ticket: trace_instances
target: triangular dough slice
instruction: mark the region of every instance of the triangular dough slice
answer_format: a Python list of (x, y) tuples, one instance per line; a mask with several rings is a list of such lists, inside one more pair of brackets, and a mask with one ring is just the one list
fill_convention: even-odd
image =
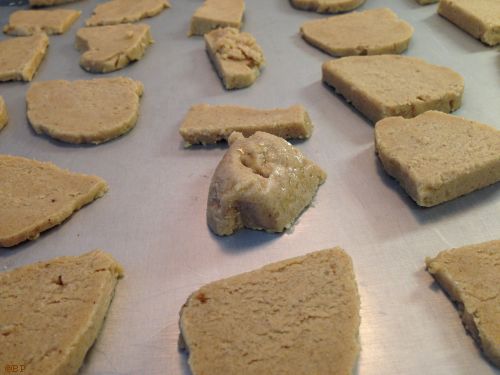
[(70, 143), (91, 143), (98, 144), (115, 138), (129, 131), (135, 126), (139, 112), (140, 97), (143, 92), (143, 85), (139, 81), (135, 81), (129, 78), (119, 77), (89, 80), (69, 81), (57, 80), (53, 81), (37, 82), (31, 85), (26, 95), (28, 120), (37, 133), (45, 133), (53, 138)]
[(7, 125), (8, 121), (8, 115), (7, 108), (4, 101), (3, 97), (0, 96), (0, 130), (4, 128)]
[(80, 60), (81, 67), (89, 72), (98, 73), (105, 73), (115, 71), (123, 68), (133, 61), (140, 60), (143, 56), (147, 47), (153, 43), (150, 31), (150, 26), (145, 24), (120, 24), (118, 25), (102, 26), (79, 29), (76, 36), (76, 48), (83, 53)]
[(443, 251), (434, 258), (426, 259), (427, 269), (453, 301), (457, 303), (464, 326), (476, 341), (483, 351), (486, 357), (500, 369), (500, 240)]
[(79, 1), (80, 0), (29, 0), (29, 2), (30, 6), (35, 7), (53, 6), (56, 5), (68, 3)]
[(181, 346), (189, 352), (189, 365), (193, 375), (252, 375), (275, 374), (316, 375), (351, 374), (359, 351), (358, 334), (360, 322), (360, 303), (351, 259), (341, 248), (333, 248), (271, 264), (260, 269), (208, 284), (191, 295), (180, 313)]
[(393, 11), (387, 8), (380, 8), (330, 17), (322, 19), (309, 21), (303, 24), (301, 28), (301, 33), (304, 39), (314, 46), (334, 56), (365, 55), (398, 54), (406, 50), (413, 33), (412, 26), (398, 17)]
[(3, 363), (23, 366), (23, 373), (37, 375), (72, 375), (77, 373), (83, 362), (85, 355), (96, 339), (100, 331), (112, 299), (118, 279), (123, 275), (122, 267), (109, 255), (102, 251), (98, 250), (80, 256), (62, 257), (18, 268), (8, 272), (0, 272), (0, 359)]
[(293, 6), (299, 9), (315, 11), (319, 13), (336, 13), (349, 11), (359, 7), (366, 1), (364, 0), (290, 0)]
[(41, 232), (60, 224), (83, 206), (104, 195), (108, 188), (106, 182), (99, 177), (74, 173), (62, 169), (51, 163), (32, 160), (20, 157), (5, 155), (0, 155), (0, 214), (0, 247), (10, 247), (29, 239), (36, 239)]
[(145, 18), (152, 17), (160, 13), (165, 9), (170, 7), (170, 4), (168, 0), (113, 0), (98, 5), (94, 10), (92, 16), (85, 22), (86, 26), (91, 26), (110, 25), (124, 23), (135, 22)]
[(189, 35), (203, 35), (214, 29), (224, 27), (231, 27), (239, 30), (241, 28), (243, 15), (245, 8), (244, 0), (205, 0), (202, 6), (197, 9), (193, 15), (191, 21)]
[(317, 165), (308, 159), (296, 148), (282, 138), (263, 132), (257, 132), (246, 139), (241, 133), (234, 132), (229, 138), (230, 147), (217, 167), (213, 176), (209, 191), (207, 211), (208, 226), (218, 235), (229, 235), (242, 228), (263, 229), (272, 232), (281, 232), (290, 227), (301, 213), (311, 202), (318, 188), (326, 180), (326, 173)]
[(387, 173), (396, 178), (409, 195), (421, 206), (430, 207), (500, 181), (500, 131), (492, 127), (462, 118), (435, 111), (431, 111), (409, 120), (400, 117), (386, 118), (375, 125), (375, 144), (378, 155)]
[(44, 32), (49, 35), (56, 34), (64, 34), (79, 17), (81, 13), (81, 11), (67, 9), (58, 9), (56, 10), (23, 10), (14, 12), (10, 15), (8, 24), (3, 29), (5, 33), (16, 36), (31, 35), (35, 34), (39, 32)]
[(420, 59), (412, 57), (392, 55), (381, 55), (377, 56), (351, 56), (325, 62), (323, 66), (323, 81), (331, 86), (349, 102), (369, 119), (374, 122), (386, 117), (399, 116), (410, 118), (429, 110), (438, 110), (444, 112), (450, 112), (460, 108), (464, 85), (464, 80), (460, 75), (451, 69), (444, 67), (430, 64)]

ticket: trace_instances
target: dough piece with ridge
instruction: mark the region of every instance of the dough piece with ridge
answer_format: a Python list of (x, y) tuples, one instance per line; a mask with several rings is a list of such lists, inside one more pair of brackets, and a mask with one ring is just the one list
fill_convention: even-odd
[(7, 108), (4, 101), (3, 97), (0, 96), (0, 130), (1, 130), (7, 125), (8, 121), (8, 113)]
[(231, 27), (239, 30), (241, 28), (243, 15), (245, 8), (244, 0), (205, 0), (202, 6), (197, 9), (193, 15), (191, 21), (189, 35), (203, 35), (217, 28)]
[(27, 36), (42, 32), (44, 32), (49, 35), (58, 34), (64, 34), (79, 17), (80, 17), (81, 11), (66, 9), (57, 9), (55, 10), (22, 10), (11, 13), (8, 24), (3, 29), (4, 33), (16, 36)]
[(365, 0), (291, 0), (292, 5), (296, 8), (304, 10), (315, 11), (319, 13), (338, 13), (350, 11), (357, 8), (363, 4), (364, 4)]
[(99, 4), (94, 10), (92, 16), (85, 22), (86, 26), (99, 26), (135, 22), (145, 18), (156, 16), (165, 9), (170, 7), (170, 4), (168, 0), (113, 0)]

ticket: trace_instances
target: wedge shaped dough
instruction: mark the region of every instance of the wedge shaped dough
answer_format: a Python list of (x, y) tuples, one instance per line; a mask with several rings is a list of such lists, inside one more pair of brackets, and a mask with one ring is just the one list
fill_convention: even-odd
[(144, 18), (152, 17), (160, 13), (165, 9), (170, 7), (170, 4), (168, 0), (143, 0), (139, 1), (135, 0), (112, 0), (107, 2), (100, 4), (95, 8), (91, 17), (85, 22), (86, 26), (95, 26), (119, 24), (139, 21)]
[(435, 111), (429, 111), (413, 119), (404, 119), (400, 117), (385, 118), (375, 125), (375, 146), (380, 159), (387, 173), (397, 179), (412, 199), (421, 206), (430, 207), (455, 198), (500, 181), (500, 131), (492, 127), (462, 118)]
[(61, 80), (38, 82), (32, 84), (26, 95), (28, 120), (36, 133), (44, 133), (55, 139), (71, 143), (92, 143), (97, 144), (108, 141), (126, 133), (135, 126), (139, 113), (140, 96), (143, 92), (143, 85), (138, 81), (123, 77), (90, 80), (68, 81)]
[(41, 162), (16, 156), (0, 155), (0, 205), (0, 247), (11, 247), (24, 241), (38, 238), (39, 234), (44, 231), (60, 224), (83, 206), (104, 195), (108, 188), (106, 182), (99, 177), (74, 173), (62, 169), (49, 162)]
[(315, 11), (319, 13), (337, 13), (349, 11), (359, 7), (366, 1), (364, 0), (290, 0), (293, 6), (298, 9)]
[(8, 24), (3, 29), (6, 34), (18, 36), (26, 36), (35, 34), (40, 32), (44, 32), (49, 35), (65, 33), (79, 17), (81, 13), (81, 11), (67, 9), (58, 9), (54, 10), (22, 10), (14, 12), (10, 15)]
[(202, 6), (197, 9), (193, 15), (191, 21), (189, 35), (203, 35), (214, 29), (222, 27), (230, 27), (238, 29), (241, 29), (243, 15), (245, 8), (244, 0), (205, 0)]
[(426, 264), (428, 270), (452, 300), (457, 303), (464, 326), (481, 348), (488, 359), (500, 369), (500, 240), (483, 243), (457, 248), (441, 252), (434, 258), (426, 258)]
[(121, 24), (117, 25), (103, 26), (79, 29), (76, 36), (76, 48), (83, 53), (80, 60), (81, 67), (89, 72), (98, 73), (105, 73), (115, 71), (123, 68), (133, 61), (140, 60), (143, 56), (147, 47), (153, 43), (149, 26), (145, 24)]
[(444, 112), (450, 112), (460, 108), (464, 85), (464, 80), (459, 74), (448, 68), (430, 64), (420, 59), (412, 57), (391, 55), (381, 55), (379, 56), (351, 56), (325, 62), (323, 66), (323, 81), (332, 87), (357, 109), (369, 119), (374, 122), (386, 117), (399, 116), (410, 118), (429, 110), (438, 110)]
[(99, 250), (78, 256), (61, 257), (0, 273), (0, 353), (0, 359), (4, 359), (3, 363), (12, 363), (24, 367), (23, 372), (27, 374), (60, 375), (76, 375), (83, 362), (85, 355), (96, 339), (102, 327), (119, 278), (123, 275), (122, 267), (108, 254)]
[(207, 218), (209, 227), (218, 235), (229, 235), (242, 228), (261, 229), (271, 232), (281, 232), (290, 227), (301, 213), (312, 201), (318, 188), (326, 180), (326, 173), (317, 165), (308, 159), (297, 149), (282, 138), (263, 132), (257, 132), (246, 139), (241, 133), (233, 132), (229, 138), (230, 147), (217, 167), (211, 181), (207, 207)]
[(13, 38), (0, 41), (0, 81), (9, 81), (16, 80), (31, 81), (45, 55), (49, 44), (49, 40), (46, 34), (41, 33), (32, 36)]
[(387, 8), (378, 8), (360, 12), (356, 12), (305, 22), (301, 28), (302, 37), (310, 44), (333, 56), (368, 55), (391, 54), (398, 54), (406, 50), (413, 34), (413, 27), (408, 23), (402, 20), (391, 10)]
[(333, 248), (274, 263), (259, 269), (205, 285), (190, 296), (180, 313), (181, 344), (189, 353), (188, 362), (193, 375), (232, 375), (243, 374), (250, 375), (273, 374), (316, 375), (351, 374), (359, 351), (358, 334), (360, 322), (360, 302), (351, 259), (341, 248)]
[(74, 2), (78, 1), (80, 0), (29, 0), (29, 2), (30, 6), (34, 7), (38, 7), (51, 6), (57, 5)]
[(3, 97), (0, 96), (0, 130), (4, 128), (7, 125), (8, 121), (8, 115), (7, 108), (4, 101)]

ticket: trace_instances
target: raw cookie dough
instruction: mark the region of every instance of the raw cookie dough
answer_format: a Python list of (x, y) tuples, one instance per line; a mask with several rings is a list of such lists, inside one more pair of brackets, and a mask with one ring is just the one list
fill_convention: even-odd
[(4, 128), (7, 124), (8, 122), (8, 114), (7, 110), (3, 97), (0, 96), (0, 130)]
[(364, 0), (291, 0), (292, 5), (296, 8), (304, 10), (308, 10), (315, 11), (319, 13), (336, 13), (349, 11), (359, 7), (366, 1)]
[(358, 334), (360, 322), (360, 301), (351, 258), (341, 249), (337, 247), (274, 263), (259, 269), (207, 284), (191, 295), (180, 311), (181, 348), (189, 352), (188, 363), (193, 375), (234, 375), (238, 374), (253, 375), (276, 374), (311, 375), (343, 375), (352, 374), (359, 350)]
[(85, 22), (86, 26), (91, 26), (110, 25), (124, 23), (135, 22), (145, 18), (152, 17), (160, 13), (165, 9), (170, 7), (170, 4), (168, 0), (113, 0), (98, 5), (94, 10), (92, 16)]
[(301, 28), (302, 37), (309, 43), (329, 54), (335, 56), (365, 55), (398, 54), (406, 50), (413, 34), (413, 27), (401, 19), (391, 10), (387, 8), (378, 8), (320, 19), (305, 22)]
[(37, 239), (41, 232), (60, 224), (83, 206), (104, 195), (108, 188), (106, 182), (99, 177), (74, 173), (62, 169), (49, 162), (41, 162), (16, 156), (0, 155), (0, 205), (0, 247), (10, 247), (27, 240)]
[(111, 303), (118, 280), (123, 274), (122, 267), (108, 254), (99, 250), (78, 256), (61, 257), (0, 273), (0, 358), (3, 363), (21, 365), (24, 373), (35, 375), (76, 375), (83, 362), (86, 354), (96, 339), (103, 325), (106, 314)]
[(326, 173), (317, 165), (308, 159), (296, 148), (282, 138), (263, 132), (257, 132), (246, 139), (241, 133), (233, 132), (228, 140), (230, 147), (215, 170), (210, 186), (207, 207), (207, 219), (209, 227), (218, 235), (229, 235), (242, 228), (261, 229), (271, 232), (281, 232), (290, 227), (301, 213), (312, 202), (318, 188), (326, 180)]
[(323, 81), (332, 87), (357, 109), (369, 119), (374, 122), (386, 117), (395, 116), (412, 117), (429, 110), (438, 110), (444, 112), (450, 112), (460, 108), (464, 85), (464, 80), (459, 74), (448, 68), (430, 64), (420, 59), (412, 57), (391, 55), (381, 55), (379, 56), (352, 56), (329, 61), (323, 64)]
[(50, 6), (79, 1), (77, 0), (29, 0), (29, 5), (33, 7), (37, 7)]
[(237, 29), (241, 28), (243, 14), (245, 9), (245, 5), (244, 0), (205, 0), (203, 5), (197, 9), (192, 17), (191, 22), (189, 35), (202, 35), (214, 29), (222, 27), (232, 27)]
[(180, 128), (180, 133), (188, 146), (192, 144), (208, 144), (215, 143), (221, 140), (227, 140), (233, 131), (241, 132), (246, 138), (257, 131), (267, 132), (283, 138), (310, 138), (313, 127), (309, 115), (303, 106), (297, 105), (282, 109), (263, 110), (245, 107), (226, 105), (214, 105), (200, 104), (191, 107)]
[(397, 179), (409, 195), (421, 206), (430, 207), (452, 199), (500, 181), (500, 131), (485, 125), (459, 117), (435, 111), (430, 111), (408, 120), (401, 117), (386, 118), (375, 125), (375, 144), (378, 155), (387, 173)]
[(207, 52), (218, 74), (221, 78), (226, 89), (231, 89), (244, 88), (252, 85), (260, 74), (260, 69), (264, 66), (265, 62), (263, 51), (251, 34), (244, 32), (240, 33), (237, 29), (228, 27), (214, 30), (204, 35)]
[(144, 89), (141, 82), (122, 77), (89, 80), (69, 81), (58, 80), (33, 83), (26, 94), (27, 106), (27, 117), (32, 127), (38, 134), (45, 133), (53, 138), (70, 143), (91, 143), (98, 144), (115, 138), (127, 132), (135, 126), (139, 112), (139, 101)]
[(79, 29), (76, 35), (76, 48), (83, 53), (80, 60), (81, 67), (89, 72), (98, 73), (105, 73), (115, 71), (123, 68), (133, 61), (140, 60), (143, 56), (147, 47), (154, 42), (150, 33), (150, 26), (145, 24), (120, 24), (118, 25), (102, 26)]
[(81, 11), (67, 9), (58, 9), (56, 10), (22, 10), (11, 13), (8, 24), (3, 29), (4, 33), (16, 36), (23, 36), (32, 35), (40, 32), (44, 32), (49, 35), (65, 33), (78, 18), (80, 17)]
[(439, 284), (453, 301), (457, 303), (461, 318), (466, 329), (477, 342), (487, 358), (500, 369), (500, 240), (489, 242), (457, 248), (441, 252), (436, 258), (426, 258), (427, 270), (431, 273)]
[(0, 41), (0, 81), (7, 81), (16, 80), (31, 81), (46, 53), (49, 44), (49, 40), (46, 34), (41, 33), (32, 36), (11, 38)]

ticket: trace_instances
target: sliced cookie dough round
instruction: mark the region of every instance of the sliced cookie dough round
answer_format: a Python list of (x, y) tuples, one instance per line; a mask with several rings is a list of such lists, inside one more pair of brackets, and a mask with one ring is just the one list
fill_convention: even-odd
[(350, 11), (357, 8), (363, 4), (366, 0), (290, 0), (293, 6), (298, 9), (315, 11), (319, 13), (337, 13)]
[(57, 9), (55, 10), (20, 10), (12, 13), (9, 18), (9, 22), (3, 29), (4, 33), (15, 36), (27, 36), (42, 32), (46, 33), (48, 35), (64, 34), (79, 17), (80, 17), (81, 11), (66, 9)]
[(98, 5), (94, 10), (92, 15), (85, 23), (86, 26), (94, 26), (109, 25), (134, 22), (157, 15), (170, 6), (169, 0), (143, 0), (139, 1), (135, 0), (113, 0)]
[(8, 115), (7, 108), (4, 101), (3, 97), (0, 96), (0, 130), (1, 130), (7, 125), (8, 121)]

